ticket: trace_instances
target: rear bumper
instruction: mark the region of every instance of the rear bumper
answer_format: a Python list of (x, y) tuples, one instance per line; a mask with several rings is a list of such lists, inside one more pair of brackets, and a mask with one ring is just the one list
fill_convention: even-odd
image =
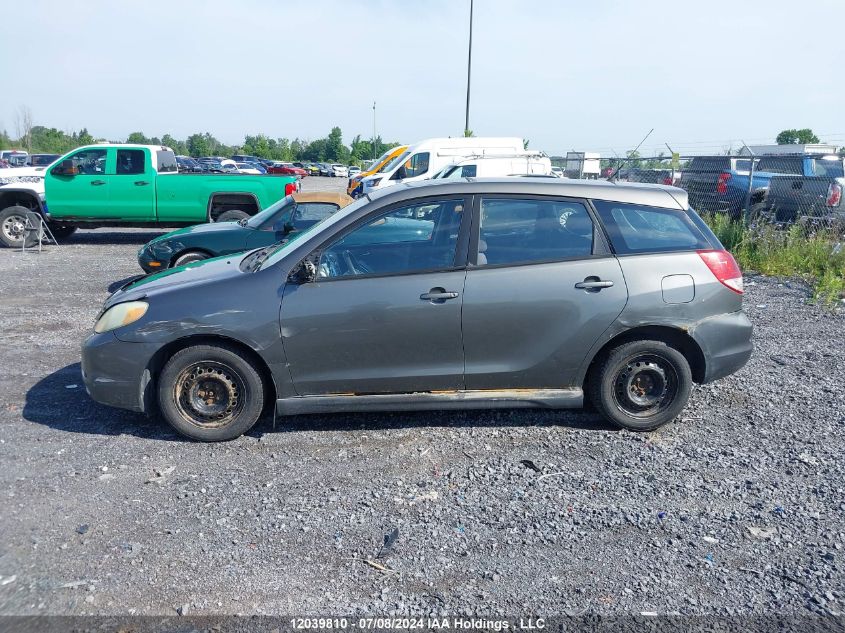
[(696, 340), (703, 352), (706, 364), (703, 383), (713, 381), (736, 372), (747, 363), (753, 350), (752, 335), (753, 326), (743, 311), (713, 317), (700, 322), (690, 334)]
[(151, 344), (126, 342), (118, 340), (112, 331), (102, 334), (93, 334), (83, 343), (81, 364), (83, 378), (86, 390), (93, 400), (105, 405), (140, 412), (146, 411), (147, 389), (149, 382), (148, 364), (158, 346)]

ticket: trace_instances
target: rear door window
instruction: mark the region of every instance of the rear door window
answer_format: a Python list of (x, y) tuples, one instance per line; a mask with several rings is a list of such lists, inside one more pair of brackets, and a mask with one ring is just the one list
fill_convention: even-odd
[(144, 151), (139, 149), (119, 149), (117, 152), (116, 175), (132, 175), (143, 174), (145, 171), (145, 158)]
[(596, 200), (594, 204), (602, 221), (606, 228), (615, 252), (619, 254), (627, 254), (681, 251), (706, 249), (713, 248), (702, 232), (684, 211)]
[(535, 263), (591, 256), (593, 249), (593, 223), (584, 204), (576, 201), (484, 197), (481, 202), (480, 229), (477, 261), (478, 265), (506, 265)]

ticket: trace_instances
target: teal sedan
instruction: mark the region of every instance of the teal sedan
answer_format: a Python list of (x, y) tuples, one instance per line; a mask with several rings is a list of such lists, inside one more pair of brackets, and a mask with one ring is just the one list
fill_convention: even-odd
[(143, 271), (150, 273), (194, 262), (268, 246), (286, 239), (310, 227), (351, 203), (353, 199), (345, 194), (333, 192), (308, 192), (291, 194), (252, 217), (233, 222), (219, 222), (198, 225), (170, 232), (147, 243), (138, 251), (138, 261)]

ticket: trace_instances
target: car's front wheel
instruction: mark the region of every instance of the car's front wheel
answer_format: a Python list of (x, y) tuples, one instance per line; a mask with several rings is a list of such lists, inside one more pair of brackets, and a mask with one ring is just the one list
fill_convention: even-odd
[(37, 237), (33, 231), (27, 234), (26, 227), (26, 214), (30, 209), (19, 205), (14, 205), (0, 211), (0, 240), (5, 246), (13, 248), (21, 248), (26, 235), (26, 246), (29, 247), (37, 243)]
[(175, 267), (208, 259), (210, 257), (207, 253), (200, 251), (189, 251), (179, 255), (173, 261), (172, 267)]
[(589, 379), (589, 398), (600, 414), (618, 426), (634, 431), (651, 431), (677, 417), (687, 403), (693, 384), (689, 363), (681, 352), (660, 341), (641, 340), (626, 343), (612, 349), (594, 366)]
[(232, 440), (248, 431), (258, 421), (264, 405), (264, 389), (261, 377), (252, 363), (236, 347), (222, 345), (197, 345), (183, 349), (173, 355), (162, 370), (158, 383), (158, 397), (159, 409), (166, 421), (179, 433), (193, 439), (206, 442)]

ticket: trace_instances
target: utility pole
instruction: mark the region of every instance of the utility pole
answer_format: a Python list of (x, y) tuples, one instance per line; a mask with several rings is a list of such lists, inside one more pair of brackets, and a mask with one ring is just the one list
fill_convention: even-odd
[(470, 89), (471, 71), (472, 39), (473, 7), (473, 0), (470, 0), (470, 10), (469, 33), (468, 58), (467, 77), (466, 111), (465, 114), (465, 126), (464, 131), (465, 137), (469, 132)]
[(375, 161), (377, 156), (376, 155), (376, 137), (377, 139), (376, 132), (376, 103), (374, 100), (373, 105), (373, 141), (372, 145), (373, 155), (373, 161)]

